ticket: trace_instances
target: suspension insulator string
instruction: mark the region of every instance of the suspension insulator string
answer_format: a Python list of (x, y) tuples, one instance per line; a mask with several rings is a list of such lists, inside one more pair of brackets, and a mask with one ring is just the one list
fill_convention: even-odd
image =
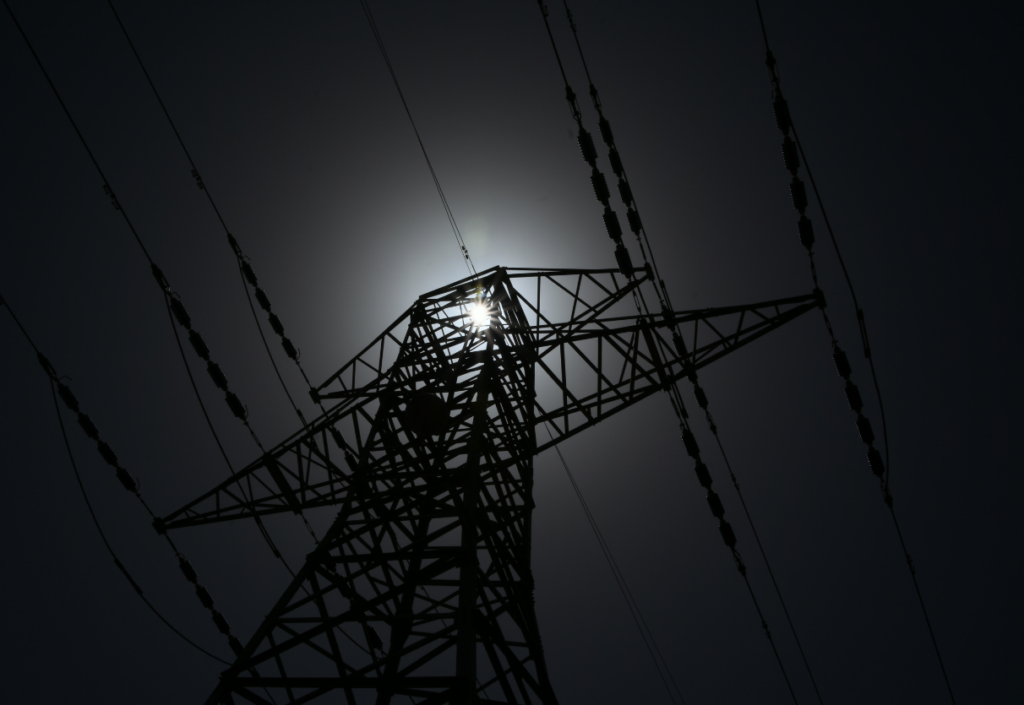
[[(146, 81), (150, 86), (159, 103), (160, 107), (172, 129), (191, 168), (191, 175), (196, 180), (196, 184), (206, 196), (223, 229), (232, 252), (238, 261), (239, 270), (253, 316), (267, 355), (275, 373), (281, 383), (289, 402), (301, 421), (305, 426), (305, 419), (292, 397), (278, 367), (272, 356), (261, 326), (256, 311), (253, 307), (246, 281), (255, 281), (256, 276), (252, 268), (237, 241), (231, 235), (210, 190), (200, 174), (199, 169), (185, 146), (185, 143), (160, 95), (156, 85), (142, 62), (142, 58), (131, 39), (112, 0), (107, 1), (120, 28), (132, 51)], [(283, 328), (279, 334), (282, 338), (281, 342), (286, 354), (301, 368), (298, 358), (298, 354), (294, 344), (286, 337)], [(271, 325), (276, 333), (281, 325), (273, 326), (273, 319), (277, 318), (270, 313), (268, 301), (267, 314), (271, 316)], [(256, 287), (256, 283), (251, 286)]]
[[(261, 451), (266, 453), (248, 420), (248, 410), (235, 393), (229, 389), (226, 378), (219, 365), (212, 361), (209, 348), (202, 336), (191, 326), (191, 319), (179, 295), (173, 291), (166, 277), (150, 254), (124, 208), (118, 199), (99, 163), (22, 27), (13, 12), (8, 2), (4, 0), (5, 7), (86, 152), (104, 185), (104, 192), (111, 200), (111, 204), (121, 215), (148, 262), (151, 272), (163, 295), (165, 303), (179, 323), (187, 332), (190, 343), (198, 356), (207, 363), (207, 371), (214, 383), (225, 392), (225, 401), (233, 414), (240, 419)], [(295, 574), (275, 547), (271, 545), (272, 551), (284, 564), (289, 573)], [(182, 358), (191, 381), (191, 372), (182, 350)], [(220, 442), (211, 423), (210, 427), (220, 447)], [(158, 518), (150, 511), (155, 523)], [(193, 387), (198, 397), (198, 391), (193, 381)], [(229, 463), (229, 469), (233, 477), (234, 472)], [(154, 525), (160, 531), (159, 522)], [(245, 498), (244, 489), (240, 487)]]
[(731, 552), (737, 569), (744, 580), (765, 634), (770, 644), (794, 704), (798, 702), (784, 665), (768, 625), (747, 574), (747, 570), (737, 546), (737, 538), (731, 525), (724, 517), (725, 511), (720, 497), (712, 488), (712, 479), (709, 470), (701, 458), (699, 446), (685, 414), (680, 425), (685, 452), (695, 461), (694, 470), (700, 485), (707, 490), (707, 503), (712, 514), (719, 522), (719, 531), (726, 546)]
[[(614, 254), (621, 273), (629, 279), (633, 279), (635, 271), (629, 253), (622, 240), (623, 232), (617, 214), (610, 206), (610, 193), (605, 176), (597, 167), (597, 151), (592, 137), (583, 125), (582, 114), (575, 94), (568, 80), (550, 25), (548, 8), (542, 0), (538, 0), (538, 4), (565, 89), (565, 96), (572, 116), (578, 127), (578, 141), (583, 158), (591, 168), (590, 180), (597, 200), (604, 206), (603, 218), (608, 234), (615, 244)], [(632, 295), (639, 315), (643, 317), (652, 318), (642, 290), (635, 288)], [(645, 267), (649, 276), (653, 277), (652, 269), (641, 244), (641, 251), (645, 260)], [(672, 383), (668, 389), (671, 399), (676, 384)], [(666, 307), (660, 293), (657, 294), (664, 311)], [(673, 407), (678, 417), (679, 409), (673, 400)], [(674, 393), (678, 398), (678, 389)]]
[[(689, 415), (676, 382), (671, 382), (666, 387), (672, 409), (679, 423), (686, 452), (696, 460), (695, 470), (699, 483), (708, 490), (707, 499), (712, 515), (719, 520), (719, 531), (732, 554), (737, 569), (744, 581), (753, 603), (765, 635), (768, 640), (793, 701), (797, 704), (797, 699), (769, 628), (747, 574), (746, 567), (736, 546), (736, 536), (729, 522), (724, 519), (724, 507), (719, 496), (710, 487), (712, 480), (708, 468), (700, 459), (699, 446), (689, 424)], [(639, 314), (649, 320), (652, 319), (641, 291), (638, 289), (634, 291), (634, 300)], [(728, 460), (724, 452), (724, 448), (718, 438), (717, 427), (708, 413), (708, 421), (728, 467)], [(676, 347), (683, 350), (679, 356), (686, 358), (685, 349), (682, 345), (682, 339), (676, 330), (674, 338), (678, 338)], [(733, 474), (734, 483), (742, 503), (743, 499)], [(747, 517), (753, 529), (753, 521), (748, 511)], [(767, 559), (762, 548), (762, 555)], [(730, 475), (732, 470), (729, 465)]]
[[(58, 395), (70, 412), (75, 415), (82, 430), (96, 445), (97, 450), (104, 461), (114, 469), (114, 474), (119, 483), (136, 498), (153, 521), (156, 517), (142, 495), (139, 481), (126, 470), (109, 444), (102, 437), (94, 421), (83, 411), (77, 398), (47, 358), (35, 344), (7, 302), (0, 296), (0, 304), (5, 305), (25, 339), (36, 353), (37, 359), (49, 379), (61, 429), (74, 471), (94, 524), (115, 564), (128, 580), (136, 592), (157, 615), (168, 626), (189, 643), (217, 660), (221, 660), (190, 641), (168, 622), (144, 597), (141, 589), (115, 554), (100, 525), (86, 493), (69, 444), (59, 406), (56, 402)], [(197, 595), (202, 603), (210, 612), (215, 626), (227, 638), (229, 646), (236, 655), (241, 653), (242, 645), (231, 632), (230, 626), (221, 612), (216, 609), (207, 589), (200, 583), (194, 570), (170, 537), (164, 532), (165, 540), (178, 559), (180, 568), (189, 582), (195, 585)]]
[[(591, 99), (599, 120), (599, 130), (603, 140), (608, 149), (608, 159), (615, 174), (619, 179), (617, 187), (620, 198), (627, 209), (627, 221), (631, 230), (634, 234), (647, 270), (652, 272), (654, 289), (657, 296), (662, 314), (669, 326), (676, 347), (680, 348), (682, 340), (678, 325), (671, 316), (672, 306), (670, 295), (658, 268), (653, 249), (639, 213), (639, 209), (620, 154), (615, 142), (614, 135), (610, 123), (604, 113), (602, 102), (589, 70), (579, 37), (578, 29), (567, 0), (563, 0), (563, 4), (585, 74), (588, 82)], [(651, 314), (645, 303), (645, 313)]]
[[(611, 126), (604, 113), (599, 94), (589, 72), (572, 13), (566, 0), (562, 1), (588, 81), (591, 98), (598, 117), (602, 138), (609, 150), (608, 157), (614, 172), (619, 179), (618, 190), (620, 197), (627, 209), (627, 220), (637, 240), (646, 268), (652, 279), (662, 314), (671, 331), (674, 345), (682, 358), (687, 358), (681, 334), (672, 317), (671, 302), (667, 288), (657, 268), (652, 248), (636, 207), (636, 202), (617, 148)], [(696, 459), (698, 479), (708, 491), (708, 500), (712, 513), (719, 521), (719, 529), (745, 583), (792, 698), (796, 703), (796, 697), (770, 630), (764, 617), (736, 545), (736, 536), (731, 526), (724, 518), (724, 507), (719, 496), (710, 488), (711, 478), (706, 466), (700, 459), (696, 440), (690, 428), (688, 414), (676, 382), (665, 385), (672, 408), (682, 431), (686, 451)], [(597, 154), (590, 134), (583, 128), (581, 112), (569, 83), (550, 28), (546, 6), (539, 0), (539, 4), (566, 89), (566, 95), (570, 110), (580, 129), (579, 142), (584, 158), (592, 167), (592, 181), (598, 200), (606, 204), (609, 193), (604, 177), (594, 165)], [(638, 313), (649, 320), (654, 319), (641, 290), (636, 290), (633, 294)], [(712, 417), (706, 411), (706, 417), (727, 464), (727, 460)], [(752, 518), (747, 511), (747, 518), (753, 528)], [(762, 556), (767, 561), (766, 553), (761, 549)], [(730, 476), (736, 479), (729, 465)], [(776, 583), (776, 588), (781, 601), (781, 594)], [(791, 619), (790, 626), (796, 636)], [(738, 483), (733, 484), (739, 493)]]
[(567, 78), (550, 26), (548, 9), (543, 0), (537, 0), (564, 84), (566, 97), (572, 116), (578, 127), (578, 142), (584, 159), (591, 168), (590, 179), (597, 199), (604, 209), (602, 216), (607, 233), (615, 245), (614, 254), (618, 266), (623, 275), (630, 279), (634, 278), (634, 269), (629, 252), (623, 243), (622, 238), (623, 231), (617, 213), (610, 206), (610, 193), (605, 176), (597, 167), (597, 151), (592, 137), (583, 125), (582, 116), (575, 94)]
[[(309, 428), (308, 422), (291, 395), (272, 354), (253, 302), (253, 297), (266, 314), (271, 328), (275, 332), (286, 355), (297, 367), (306, 385), (311, 398), (324, 415), (327, 411), (302, 364), (300, 352), (285, 333), (283, 324), (273, 308), (266, 291), (260, 287), (258, 278), (250, 258), (245, 255), (237, 239), (230, 231), (208, 185), (203, 179), (194, 160), (173, 120), (112, 1), (108, 0), (108, 4), (135, 58), (191, 167), (191, 175), (200, 191), (205, 194), (226, 236), (227, 241), (234, 255), (249, 307), (265, 350), (281, 386), (291, 406), (305, 429)], [(417, 130), (414, 122), (413, 127), (464, 258), (472, 275), (476, 270)], [(404, 105), (405, 101), (381, 38), (368, 8), (364, 4), (366, 14)], [(340, 431), (332, 426), (329, 430), (335, 443), (344, 454), (350, 467), (355, 465), (353, 449), (344, 439)], [(215, 384), (226, 391), (228, 382), (217, 366), (214, 370), (208, 370)], [(319, 539), (304, 513), (300, 511), (299, 516), (315, 543), (319, 544)], [(260, 531), (276, 556), (281, 557), (268, 533), (257, 518)], [(189, 376), (209, 426), (213, 429), (189, 369)], [(258, 447), (265, 452), (255, 432), (244, 418), (243, 420)], [(214, 430), (215, 439), (233, 475), (233, 469)], [(238, 406), (229, 403), (233, 413), (238, 417)], [(182, 352), (187, 371), (189, 365)], [(410, 122), (412, 117), (406, 104)], [(193, 336), (189, 330), (190, 342)]]
[(269, 297), (259, 285), (258, 278), (249, 258), (244, 253), (236, 238), (230, 231), (216, 203), (209, 187), (203, 179), (196, 164), (157, 89), (112, 1), (108, 0), (108, 4), (134, 56), (174, 134), (191, 168), (191, 175), (200, 191), (205, 194), (226, 236), (227, 241), (236, 259), (239, 274), (247, 299), (248, 304), (265, 350), (285, 395), (304, 428), (309, 427), (301, 410), (294, 401), (271, 351), (252, 300), (254, 294), (257, 301), (267, 314), (270, 326), (279, 337), (279, 341), (287, 357), (292, 360), (299, 370), (308, 387), (313, 388), (302, 365), (299, 350), (285, 334), (283, 325), (277, 314), (273, 312)]
[(766, 63), (772, 88), (773, 107), (777, 126), (784, 135), (782, 146), (784, 165), (793, 177), (790, 188), (794, 204), (800, 214), (798, 222), (798, 233), (802, 244), (808, 251), (813, 263), (813, 245), (815, 240), (811, 221), (804, 214), (807, 202), (805, 187), (797, 175), (802, 161), (843, 274), (853, 303), (862, 344), (862, 352), (869, 365), (877, 398), (882, 426), (885, 458), (884, 467), (885, 480), (888, 484), (890, 468), (890, 456), (884, 405), (869, 343), (864, 311), (859, 305), (855, 290), (818, 188), (783, 94), (776, 60), (770, 49), (765, 25), (759, 0), (755, 0), (758, 16), (766, 51)]
[(58, 401), (55, 382), (50, 378), (50, 386), (55, 410), (65, 447), (80, 491), (94, 525), (106, 549), (116, 566), (145, 605), (173, 632), (188, 644), (207, 656), (224, 664), (230, 666), (229, 662), (213, 654), (197, 644), (185, 635), (170, 622), (149, 600), (144, 594), (142, 589), (116, 554), (109, 542), (96, 515), (81, 478), (67, 435)]
[[(583, 158), (591, 167), (591, 182), (597, 199), (604, 207), (603, 217), (607, 232), (615, 244), (615, 256), (621, 272), (631, 280), (634, 276), (634, 270), (629, 253), (622, 241), (622, 229), (616, 213), (610, 206), (610, 194), (604, 174), (596, 167), (597, 153), (593, 138), (583, 125), (582, 116), (575, 93), (568, 80), (550, 25), (548, 8), (542, 0), (537, 1), (565, 88), (565, 96), (572, 116), (578, 127), (578, 141)], [(682, 424), (685, 411), (675, 382), (668, 384), (665, 391), (669, 393), (670, 401), (674, 412)], [(633, 290), (632, 297), (640, 318), (652, 319), (651, 313), (642, 290), (638, 287)], [(641, 250), (644, 255), (648, 275), (653, 277), (651, 265), (647, 261), (641, 244)], [(666, 304), (657, 293), (662, 305), (662, 311), (666, 311)]]
[(713, 436), (740, 502), (758, 548), (767, 570), (782, 609), (819, 703), (824, 702), (805, 652), (771, 565), (738, 481), (719, 434), (717, 425), (709, 408), (709, 401), (706, 393), (700, 385), (696, 372), (692, 367), (688, 376), (692, 384), (693, 393), (698, 405), (704, 412), (706, 422)]
[[(673, 341), (679, 355), (684, 359), (688, 358), (684, 342), (678, 327), (671, 316), (672, 309), (670, 295), (660, 274), (647, 233), (643, 226), (632, 188), (629, 183), (625, 168), (615, 142), (611, 126), (603, 111), (603, 105), (589, 70), (579, 37), (578, 29), (567, 0), (562, 0), (589, 86), (589, 93), (598, 116), (601, 135), (609, 151), (608, 157), (614, 171), (619, 178), (618, 189), (622, 202), (627, 208), (627, 219), (635, 235), (645, 262), (651, 266), (657, 280), (655, 290), (658, 294), (663, 316), (670, 325)], [(688, 376), (693, 386), (693, 392), (698, 404), (704, 412), (707, 424), (713, 435), (736, 491), (781, 605), (819, 702), (823, 702), (820, 692), (793, 622), (751, 515), (709, 409), (707, 395), (698, 382), (695, 369)]]
[[(772, 88), (772, 98), (776, 124), (783, 136), (782, 151), (785, 168), (792, 176), (790, 187), (793, 204), (799, 215), (797, 228), (801, 243), (807, 249), (812, 280), (832, 346), (832, 355), (838, 374), (844, 382), (846, 396), (851, 409), (856, 415), (856, 428), (867, 449), (868, 466), (878, 478), (883, 499), (889, 510), (899, 540), (951, 702), (956, 702), (938, 643), (918, 582), (915, 569), (897, 520), (889, 484), (889, 446), (883, 401), (869, 344), (864, 314), (858, 302), (852, 282), (826, 211), (783, 94), (776, 60), (770, 48), (760, 1), (755, 1), (766, 52), (766, 63)], [(864, 353), (869, 365), (881, 417), (885, 457), (874, 447), (875, 435), (868, 418), (863, 412), (863, 400), (857, 386), (851, 379), (852, 369), (846, 354), (840, 346), (826, 311), (825, 296), (819, 284), (814, 258), (814, 237), (812, 224), (805, 212), (808, 205), (806, 189), (798, 175), (802, 160), (853, 301)]]
[(592, 79), (579, 38), (578, 31), (574, 18), (566, 0), (562, 1), (587, 79), (591, 98), (599, 120), (599, 131), (608, 150), (608, 158), (613, 172), (618, 179), (617, 190), (621, 200), (626, 209), (627, 222), (636, 239), (644, 262), (652, 266), (655, 287), (662, 309), (671, 308), (671, 302), (654, 257), (654, 252), (642, 223), (638, 207), (616, 144), (611, 126), (605, 115), (598, 91)]

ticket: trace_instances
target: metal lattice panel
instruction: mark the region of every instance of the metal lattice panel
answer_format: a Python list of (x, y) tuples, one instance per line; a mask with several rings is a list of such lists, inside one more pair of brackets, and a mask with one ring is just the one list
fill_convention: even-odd
[[(388, 702), (395, 696), (407, 696), (415, 703), (479, 702), (554, 703), (534, 613), (530, 545), (534, 456), (560, 440), (580, 432), (817, 306), (813, 295), (742, 306), (645, 316), (639, 297), (646, 273), (627, 280), (613, 270), (520, 270), (496, 268), (425, 295), (363, 351), (314, 391), (329, 406), (324, 414), (230, 479), (157, 523), (161, 530), (328, 505), (341, 506), (336, 520), (208, 701), (215, 704), (236, 695), (253, 702), (306, 702), (339, 690), (347, 703)], [(536, 429), (543, 423), (553, 437), (538, 445)]]

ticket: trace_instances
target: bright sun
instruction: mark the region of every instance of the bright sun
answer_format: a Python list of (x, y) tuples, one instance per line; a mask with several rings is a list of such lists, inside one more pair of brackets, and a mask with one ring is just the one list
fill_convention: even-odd
[(492, 312), (489, 306), (483, 302), (476, 302), (470, 306), (469, 311), (470, 317), (476, 327), (489, 327), (491, 322)]

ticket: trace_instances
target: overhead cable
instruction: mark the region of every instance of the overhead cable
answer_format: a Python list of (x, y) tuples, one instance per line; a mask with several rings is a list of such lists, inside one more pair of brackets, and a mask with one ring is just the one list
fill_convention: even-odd
[[(888, 483), (891, 466), (890, 462), (889, 445), (883, 400), (869, 343), (864, 311), (859, 304), (851, 277), (848, 270), (811, 169), (787, 105), (782, 97), (782, 91), (776, 61), (770, 49), (762, 11), (759, 0), (755, 0), (759, 20), (766, 51), (766, 62), (774, 91), (785, 109), (785, 117), (793, 133), (794, 140), (820, 210), (851, 296), (860, 333), (864, 357), (868, 360), (879, 407), (885, 450), (885, 478)], [(806, 236), (801, 228), (801, 240), (807, 239), (813, 246), (813, 232), (808, 224)], [(809, 251), (811, 246), (805, 244)]]
[(448, 203), (439, 180), (434, 169), (407, 102), (401, 88), (395, 71), (389, 57), (382, 38), (374, 19), (367, 0), (359, 0), (370, 27), (403, 105), (431, 175), (433, 181), (465, 263), (470, 275), (475, 275), (477, 271), (470, 255), (468, 248), (456, 222), (454, 215)]
[[(685, 700), (661, 650), (629, 587), (624, 575), (618, 565), (583, 494), (560, 449), (559, 445), (555, 443), (554, 448), (602, 552), (642, 639), (670, 699), (674, 704), (677, 694), (679, 701), (685, 705)], [(551, 423), (547, 422), (547, 430), (549, 437), (553, 439), (551, 431)]]
[[(598, 114), (600, 131), (609, 150), (608, 156), (620, 180), (618, 188), (623, 202), (629, 209), (627, 216), (631, 226), (636, 225), (634, 230), (645, 261), (650, 261), (657, 281), (656, 291), (660, 290), (660, 296), (663, 312), (669, 312), (672, 308), (669, 292), (659, 272), (654, 252), (642, 223), (632, 187), (629, 183), (624, 164), (615, 143), (611, 126), (604, 114), (602, 102), (589, 70), (579, 37), (579, 33), (567, 0), (562, 0), (589, 86), (589, 90), (594, 107)], [(819, 702), (823, 702), (817, 683), (777, 581), (736, 477), (718, 432), (718, 428), (708, 408), (708, 399), (706, 393), (699, 385), (695, 370), (690, 376), (696, 401), (704, 411), (707, 424), (715, 439), (766, 567)], [(678, 352), (685, 357), (685, 346), (677, 325), (672, 325), (673, 340)], [(641, 233), (644, 239), (640, 243)]]
[[(711, 488), (712, 479), (707, 467), (701, 459), (698, 444), (690, 426), (688, 413), (676, 383), (670, 383), (665, 388), (681, 430), (685, 450), (695, 461), (695, 471), (700, 483), (708, 492), (707, 498), (710, 510), (719, 523), (719, 531), (734, 560), (737, 569), (745, 583), (762, 626), (794, 704), (797, 699), (789, 677), (748, 576), (745, 564), (737, 547), (736, 535), (731, 525), (724, 517), (724, 507), (720, 498)], [(609, 149), (609, 159), (616, 174), (620, 179), (619, 190), (621, 198), (628, 208), (627, 215), (631, 228), (636, 236), (648, 270), (657, 281), (655, 288), (662, 310), (662, 316), (669, 322), (672, 315), (666, 287), (654, 268), (652, 251), (648, 259), (649, 246), (645, 249), (646, 233), (643, 229), (618, 151), (615, 146), (610, 124), (604, 116), (601, 102), (586, 65), (574, 20), (566, 0), (562, 0), (587, 76), (592, 99), (599, 118), (599, 126), (604, 140)], [(583, 126), (582, 115), (569, 82), (550, 26), (547, 7), (542, 0), (537, 0), (566, 90), (566, 98), (573, 116), (579, 127), (579, 142), (585, 159), (592, 167), (591, 178), (598, 200), (605, 204), (605, 222), (611, 236), (613, 232), (609, 219), (608, 190), (603, 176), (594, 163), (597, 155), (592, 139)], [(717, 440), (717, 430), (707, 410), (707, 400), (697, 382), (695, 370), (691, 369), (689, 377), (694, 386), (700, 406), (705, 409), (706, 417)], [(684, 342), (676, 326), (671, 324), (673, 343), (683, 360), (688, 357)], [(641, 291), (634, 291), (634, 298), (639, 314), (653, 318)], [(719, 441), (719, 446), (724, 455), (724, 449)]]
[(313, 388), (299, 358), (298, 352), (291, 340), (284, 334), (284, 330), (277, 315), (271, 309), (269, 299), (264, 291), (259, 287), (257, 278), (249, 259), (243, 252), (235, 236), (230, 232), (226, 222), (217, 205), (208, 184), (203, 179), (195, 162), (169, 112), (137, 49), (111, 0), (108, 0), (108, 4), (129, 46), (176, 138), (191, 167), (191, 175), (199, 189), (204, 193), (224, 231), (229, 245), (236, 259), (239, 274), (251, 312), (265, 350), (281, 386), (290, 404), (305, 427), (306, 421), (300, 409), (293, 399), (277, 365), (252, 302), (253, 297), (249, 287), (254, 289), (257, 300), (268, 315), (271, 326), (279, 336), (282, 347), (287, 355), (297, 366), (308, 387)]
[[(122, 216), (134, 239), (139, 246), (150, 266), (151, 273), (161, 290), (165, 305), (182, 327), (188, 331), (189, 341), (198, 356), (206, 362), (208, 372), (215, 385), (225, 392), (225, 401), (231, 411), (243, 424), (258, 447), (263, 451), (263, 447), (248, 419), (248, 410), (235, 393), (229, 389), (226, 377), (218, 364), (210, 360), (210, 350), (204, 339), (191, 325), (191, 318), (180, 297), (171, 287), (168, 280), (151, 255), (108, 181), (98, 161), (18, 20), (7, 0), (3, 0), (5, 7), (85, 150), (104, 185), (104, 191), (111, 200), (111, 204)], [(294, 574), (287, 562), (274, 545), (258, 516), (253, 515), (257, 525), (275, 556), (282, 562), (289, 573)], [(206, 415), (210, 429), (220, 446), (216, 432)], [(159, 534), (160, 526), (156, 516), (150, 511)], [(191, 378), (191, 372), (185, 360), (186, 370)], [(244, 497), (246, 491), (239, 485)], [(233, 476), (234, 472), (229, 463), (229, 468)], [(193, 380), (193, 389), (198, 393)]]
[[(254, 294), (257, 301), (267, 314), (271, 327), (278, 336), (284, 352), (296, 365), (308, 388), (312, 391), (313, 387), (301, 363), (298, 350), (286, 334), (277, 314), (273, 312), (269, 297), (259, 285), (258, 278), (249, 258), (245, 255), (235, 236), (230, 232), (210, 189), (201, 176), (197, 166), (169, 112), (137, 49), (111, 0), (108, 4), (136, 60), (191, 167), (191, 175), (199, 189), (204, 193), (225, 233), (227, 241), (235, 256), (240, 278), (252, 316), (265, 350), (281, 386), (293, 410), (304, 427), (308, 427), (305, 417), (293, 399), (273, 356), (252, 301)], [(190, 380), (211, 431), (213, 427), (200, 396), (182, 349), (182, 358), (188, 371)], [(223, 375), (211, 373), (214, 383), (219, 387), (226, 390), (226, 379)], [(317, 542), (317, 537), (304, 514), (300, 512), (300, 516), (307, 530)], [(232, 467), (214, 430), (214, 435), (226, 462)], [(314, 396), (316, 402), (324, 412), (323, 402)], [(268, 536), (264, 527), (259, 523), (260, 532)], [(177, 345), (181, 351), (180, 338)]]
[[(851, 278), (844, 262), (832, 227), (828, 219), (819, 190), (814, 180), (787, 103), (783, 95), (776, 60), (770, 49), (760, 1), (755, 1), (766, 52), (766, 62), (772, 87), (773, 106), (777, 126), (783, 134), (783, 155), (786, 168), (793, 176), (790, 188), (794, 206), (799, 213), (798, 230), (801, 242), (808, 252), (811, 276), (820, 299), (824, 322), (831, 340), (834, 361), (839, 375), (845, 382), (846, 395), (852, 411), (857, 414), (856, 424), (860, 437), (867, 447), (867, 457), (870, 468), (879, 479), (883, 499), (889, 510), (951, 702), (956, 703), (939, 645), (919, 585), (915, 569), (896, 516), (889, 484), (889, 445), (882, 398), (868, 339), (864, 314), (857, 301)], [(868, 361), (879, 406), (885, 450), (885, 461), (873, 444), (875, 438), (869, 419), (863, 412), (863, 401), (856, 385), (852, 380), (852, 369), (845, 353), (840, 346), (824, 306), (824, 295), (820, 289), (814, 258), (814, 237), (811, 222), (805, 215), (807, 204), (806, 189), (797, 175), (802, 160), (852, 297), (860, 332), (864, 356)]]
[[(138, 481), (120, 463), (112, 448), (101, 436), (94, 422), (81, 409), (78, 400), (34, 342), (6, 300), (0, 295), (0, 304), (5, 306), (25, 339), (36, 353), (39, 362), (48, 378), (62, 434), (77, 481), (95, 527), (115, 564), (139, 596), (154, 613), (181, 638), (207, 655), (223, 663), (227, 663), (196, 644), (186, 637), (165, 618), (144, 596), (142, 590), (113, 550), (96, 516), (81, 479), (67, 436), (57, 399), (58, 394), (70, 411), (77, 416), (78, 422), (87, 436), (96, 442), (97, 448), (102, 458), (115, 469), (115, 474), (121, 485), (136, 497), (151, 518), (155, 516), (142, 496)], [(207, 590), (194, 579), (195, 574), (193, 570), (189, 581), (196, 585), (197, 592), (206, 598), (203, 602), (211, 612), (215, 625), (228, 638), (229, 646), (238, 654), (241, 650), (241, 643), (230, 633), (230, 628), (222, 613), (216, 610)], [(178, 559), (183, 571), (188, 562), (171, 539), (165, 536), (167, 542)]]

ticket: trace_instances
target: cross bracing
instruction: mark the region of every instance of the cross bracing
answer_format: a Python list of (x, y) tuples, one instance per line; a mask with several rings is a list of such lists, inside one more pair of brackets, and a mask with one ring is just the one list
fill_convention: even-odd
[[(640, 269), (634, 281), (625, 280), (616, 270), (524, 270), (495, 268), (424, 295), (360, 353), (316, 389), (321, 399), (336, 402), (317, 418), (227, 480), (160, 520), (165, 528), (177, 528), (252, 516), (341, 504), (346, 494), (356, 457), (383, 473), (380, 463), (362, 456), (366, 436), (385, 396), (392, 373), (423, 387), (429, 382), (431, 370), (451, 369), (450, 354), (463, 344), (469, 317), (465, 310), (476, 302), (478, 282), (481, 296), (498, 308), (490, 335), (518, 336), (519, 344), (510, 349), (509, 365), (515, 360), (532, 361), (535, 377), (534, 425), (552, 421), (553, 438), (536, 446), (538, 453), (682, 379), (691, 368), (700, 369), (817, 306), (813, 294), (746, 305), (673, 312), (670, 317), (637, 315), (629, 295), (648, 278)], [(414, 318), (442, 311), (428, 337), (413, 336), (400, 358), (399, 353)], [(686, 355), (680, 355), (671, 340), (671, 326), (679, 326), (687, 346)], [(453, 417), (452, 432), (459, 433), (458, 419)], [(468, 360), (481, 352), (471, 347)], [(405, 456), (394, 459), (402, 466)]]
[[(649, 276), (643, 269), (626, 279), (615, 270), (523, 270), (497, 267), (426, 294), (365, 349), (313, 391), (327, 411), (228, 480), (157, 522), (160, 530), (332, 505), (339, 506), (338, 517), (207, 701), (214, 704), (239, 697), (252, 702), (309, 702), (331, 693), (350, 704), (408, 698), (414, 703), (554, 703), (534, 612), (530, 549), (534, 455), (592, 426), (818, 306), (813, 294), (741, 306), (642, 315), (636, 297)], [(541, 423), (551, 430), (551, 439), (539, 443), (536, 430)]]

